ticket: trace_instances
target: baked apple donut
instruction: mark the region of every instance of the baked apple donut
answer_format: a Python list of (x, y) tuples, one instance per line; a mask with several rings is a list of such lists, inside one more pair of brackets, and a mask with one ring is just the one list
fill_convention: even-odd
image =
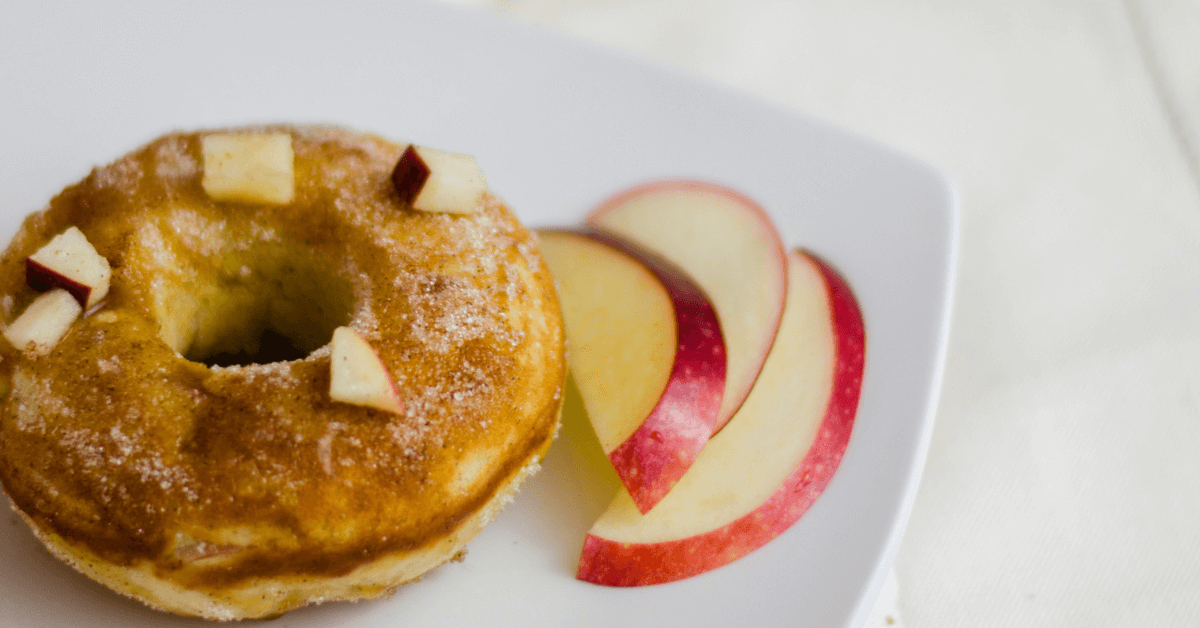
[(169, 612), (221, 620), (272, 616), (308, 603), (379, 597), (457, 555), (536, 469), (558, 425), (565, 371), (563, 330), (553, 285), (532, 236), (477, 175), (472, 160), (335, 128), (282, 126), (166, 136), (92, 174), (53, 199), (48, 208), (27, 218), (0, 260), (0, 303), (6, 324), (0, 348), (0, 481), (18, 511), (51, 552), (113, 590)]

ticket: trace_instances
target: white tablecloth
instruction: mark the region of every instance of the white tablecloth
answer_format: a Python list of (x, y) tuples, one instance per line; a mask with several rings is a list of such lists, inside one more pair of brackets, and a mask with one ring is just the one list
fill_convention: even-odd
[(891, 580), (869, 625), (922, 627), (1200, 626), (1200, 3), (1195, 0), (820, 1), (716, 0), (452, 0), (520, 19), (711, 78), (871, 136), (923, 158), (950, 174), (961, 196), (961, 254), (946, 378), (926, 474)]

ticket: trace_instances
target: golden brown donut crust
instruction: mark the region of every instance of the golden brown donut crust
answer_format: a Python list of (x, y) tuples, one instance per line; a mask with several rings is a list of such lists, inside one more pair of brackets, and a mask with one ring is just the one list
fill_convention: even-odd
[[(88, 176), (53, 199), (48, 209), (28, 217), (0, 261), (0, 304), (8, 323), (37, 295), (24, 285), (24, 259), (56, 234), (74, 224), (112, 265), (112, 284), (107, 300), (78, 320), (48, 356), (25, 356), (0, 339), (0, 481), (16, 507), (50, 548), (101, 581), (88, 563), (144, 575), (233, 608), (206, 613), (153, 599), (153, 587), (104, 583), (167, 610), (225, 618), (274, 614), (323, 596), (333, 599), (373, 596), (401, 582), (374, 582), (327, 596), (306, 593), (312, 582), (346, 580), (434, 547), (420, 559), (437, 565), (457, 552), (541, 458), (557, 426), (565, 374), (564, 338), (553, 285), (532, 236), (501, 201), (489, 195), (481, 212), (465, 216), (416, 212), (398, 201), (389, 178), (403, 147), (379, 138), (333, 128), (267, 127), (293, 134), (296, 198), (289, 205), (214, 203), (201, 188), (200, 134), (170, 134)], [(183, 356), (215, 351), (226, 336), (267, 317), (278, 327), (327, 343), (326, 327), (347, 323), (369, 340), (392, 375), (407, 412), (402, 416), (329, 400), (329, 346), (292, 361), (215, 368)], [(239, 595), (268, 590), (276, 599), (252, 609)], [(315, 332), (296, 320), (311, 316), (320, 322)]]

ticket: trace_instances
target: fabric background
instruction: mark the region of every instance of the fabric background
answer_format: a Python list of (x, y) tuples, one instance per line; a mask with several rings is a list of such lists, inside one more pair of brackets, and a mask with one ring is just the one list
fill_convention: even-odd
[(946, 627), (1200, 626), (1200, 3), (1195, 0), (842, 1), (688, 0), (451, 0), (537, 25), (709, 78), (884, 141), (944, 169), (957, 186), (961, 204), (960, 258), (946, 377), (925, 477), (894, 570), (868, 626)]

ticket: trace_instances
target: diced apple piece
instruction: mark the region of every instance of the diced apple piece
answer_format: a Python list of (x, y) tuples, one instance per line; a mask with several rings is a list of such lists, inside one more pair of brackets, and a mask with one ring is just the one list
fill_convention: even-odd
[(92, 307), (107, 295), (110, 283), (111, 269), (107, 260), (99, 254), (81, 231), (73, 226), (51, 239), (45, 246), (26, 259), (26, 282), (32, 289), (42, 292), (55, 288), (65, 289), (86, 309)]
[(402, 201), (420, 211), (465, 214), (478, 212), (487, 190), (487, 183), (481, 170), (472, 156), (446, 152), (428, 148), (411, 145), (405, 151), (393, 171), (393, 184)]
[(600, 444), (640, 512), (648, 511), (665, 496), (692, 463), (708, 439), (721, 401), (725, 376), (725, 351), (719, 323), (703, 292), (677, 268), (657, 256), (603, 232), (539, 230), (541, 250), (558, 285), (568, 343), (569, 366)]
[(640, 186), (617, 195), (601, 204), (587, 219), (588, 224), (619, 235), (657, 253), (682, 268), (709, 295), (720, 321), (728, 355), (728, 373), (723, 403), (714, 430), (719, 431), (744, 402), (760, 372), (777, 333), (783, 311), (786, 288), (786, 256), (782, 242), (768, 215), (752, 200), (738, 192), (712, 183), (685, 180), (661, 182)]
[(656, 508), (643, 516), (627, 495), (621, 492), (588, 533), (576, 575), (579, 579), (611, 586), (639, 586), (678, 580), (722, 566), (764, 545), (796, 522), (824, 490), (842, 459), (855, 418), (864, 368), (865, 339), (862, 315), (848, 284), (829, 267), (817, 258), (796, 253), (790, 256), (787, 304), (776, 342), (747, 401), (722, 432), (714, 435), (688, 472)]
[(334, 331), (331, 343), (331, 372), (330, 397), (335, 401), (374, 408), (399, 414), (404, 414), (404, 408), (388, 371), (376, 352), (359, 334), (349, 327), (338, 327)]
[(202, 187), (213, 200), (248, 203), (286, 204), (292, 201), (295, 191), (294, 158), (291, 135), (284, 133), (237, 133), (233, 134), (211, 134), (202, 137), (203, 168)]
[(83, 308), (73, 295), (63, 288), (56, 288), (38, 296), (26, 309), (23, 313), (4, 330), (3, 335), (14, 347), (34, 355), (46, 355), (56, 346), (82, 312)]

